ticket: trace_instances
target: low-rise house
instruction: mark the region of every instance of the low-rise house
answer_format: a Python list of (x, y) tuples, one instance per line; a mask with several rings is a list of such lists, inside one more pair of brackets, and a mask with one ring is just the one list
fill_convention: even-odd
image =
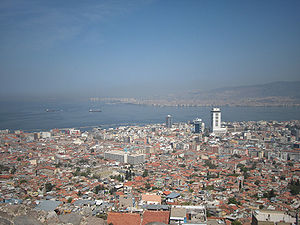
[(257, 210), (253, 212), (252, 217), (252, 225), (267, 225), (272, 224), (277, 225), (278, 223), (283, 224), (287, 224), (285, 225), (291, 224), (295, 224), (296, 222), (296, 218), (286, 212), (282, 211), (261, 210)]
[(161, 204), (161, 197), (160, 195), (152, 194), (142, 194), (141, 204)]

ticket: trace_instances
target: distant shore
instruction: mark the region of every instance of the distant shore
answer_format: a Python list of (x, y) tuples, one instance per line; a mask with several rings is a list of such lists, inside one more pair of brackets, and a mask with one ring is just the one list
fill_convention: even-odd
[(153, 100), (147, 99), (125, 98), (102, 98), (94, 97), (89, 100), (95, 102), (99, 101), (108, 104), (128, 104), (139, 105), (159, 107), (211, 107), (215, 106), (240, 107), (299, 107), (300, 103), (294, 101), (290, 99), (275, 98), (257, 99), (248, 99), (247, 101), (243, 100), (237, 101), (228, 101), (224, 100), (224, 101), (220, 100), (216, 101), (201, 101), (197, 100), (193, 101), (189, 100), (177, 100), (151, 99)]

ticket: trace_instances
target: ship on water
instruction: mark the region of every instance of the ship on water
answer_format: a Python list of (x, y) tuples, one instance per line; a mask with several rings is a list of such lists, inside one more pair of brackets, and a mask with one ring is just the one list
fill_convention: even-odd
[(46, 112), (57, 112), (62, 110), (52, 109), (45, 109)]
[(89, 112), (103, 112), (99, 109), (89, 109)]

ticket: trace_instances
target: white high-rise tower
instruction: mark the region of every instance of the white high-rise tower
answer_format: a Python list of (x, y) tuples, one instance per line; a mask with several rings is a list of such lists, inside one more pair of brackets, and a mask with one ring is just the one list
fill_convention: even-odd
[(212, 108), (211, 113), (211, 124), (212, 132), (216, 134), (223, 133), (227, 132), (226, 131), (226, 128), (222, 128), (221, 125), (221, 112), (220, 108)]

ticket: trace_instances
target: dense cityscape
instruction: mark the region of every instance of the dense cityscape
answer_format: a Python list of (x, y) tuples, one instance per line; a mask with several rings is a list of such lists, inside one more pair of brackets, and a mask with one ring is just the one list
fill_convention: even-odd
[(211, 124), (204, 124), (200, 118), (192, 118), (189, 122), (173, 123), (173, 115), (166, 115), (166, 122), (162, 124), (151, 124), (143, 126), (124, 126), (106, 129), (96, 128), (86, 131), (72, 128), (30, 133), (19, 130), (1, 130), (0, 141), (1, 162), (0, 189), (0, 224), (104, 224), (112, 225), (180, 224), (200, 224), (204, 225), (225, 224), (278, 224), (298, 224), (300, 201), (300, 120), (282, 122), (273, 121), (221, 122), (221, 108), (211, 108)]
[(66, 1), (56, 0), (0, 0), (0, 225), (230, 225), (299, 225), (300, 201), (300, 32), (300, 0), (245, 0), (85, 0)]

